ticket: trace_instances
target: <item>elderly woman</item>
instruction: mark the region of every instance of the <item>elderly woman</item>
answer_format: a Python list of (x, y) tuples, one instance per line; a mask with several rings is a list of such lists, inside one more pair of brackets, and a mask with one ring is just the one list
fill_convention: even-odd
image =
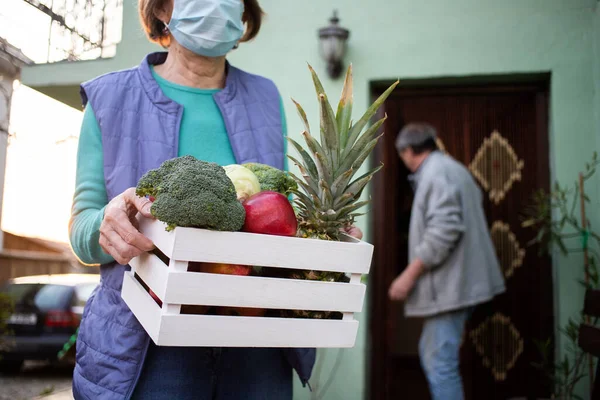
[(308, 381), (315, 359), (315, 349), (186, 348), (156, 347), (121, 298), (120, 292), (124, 273), (131, 258), (153, 248), (153, 244), (136, 229), (133, 219), (137, 213), (150, 217), (148, 200), (136, 196), (133, 188), (144, 173), (173, 157), (187, 155), (221, 164), (261, 162), (281, 169), (285, 168), (285, 119), (278, 90), (270, 80), (241, 71), (226, 62), (226, 55), (240, 43), (253, 39), (260, 30), (262, 11), (257, 0), (139, 0), (140, 18), (150, 39), (164, 46), (169, 51), (150, 54), (135, 68), (111, 73), (82, 84), (81, 93), (85, 109), (79, 145), (76, 187), (70, 230), (70, 239), (75, 252), (84, 263), (101, 264), (102, 283), (86, 304), (77, 344), (77, 363), (74, 371), (73, 392), (76, 399), (291, 399), (293, 367), (304, 384)]

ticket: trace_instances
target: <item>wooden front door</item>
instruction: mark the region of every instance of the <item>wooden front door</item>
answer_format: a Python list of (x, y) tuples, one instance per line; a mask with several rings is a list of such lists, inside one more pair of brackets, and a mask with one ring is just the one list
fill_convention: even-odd
[(408, 399), (417, 400), (430, 398), (418, 360), (417, 345), (422, 321), (403, 318), (402, 305), (391, 303), (387, 298), (387, 290), (391, 282), (407, 264), (407, 235), (412, 197), (412, 191), (406, 179), (408, 173), (397, 156), (394, 144), (397, 133), (408, 122), (428, 122), (438, 130), (441, 149), (469, 167), (485, 194), (485, 210), (491, 232), (507, 283), (507, 292), (477, 309), (468, 324), (461, 352), (461, 366), (467, 399), (509, 399), (513, 397), (535, 398), (548, 395), (548, 383), (532, 364), (540, 359), (534, 340), (553, 339), (552, 271), (549, 259), (538, 257), (537, 248), (528, 245), (534, 233), (521, 228), (521, 213), (537, 188), (548, 188), (549, 180), (547, 113), (547, 81), (524, 85), (475, 86), (426, 88), (399, 88), (382, 108), (387, 114), (384, 139), (380, 143), (373, 161), (386, 164), (373, 183), (373, 226), (375, 250), (374, 263), (369, 279), (370, 293), (370, 399)]

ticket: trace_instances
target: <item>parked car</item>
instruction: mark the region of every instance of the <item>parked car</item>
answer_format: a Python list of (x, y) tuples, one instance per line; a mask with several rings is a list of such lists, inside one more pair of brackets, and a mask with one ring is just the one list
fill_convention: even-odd
[(55, 361), (59, 352), (78, 329), (85, 303), (99, 283), (101, 277), (96, 274), (61, 274), (59, 275), (41, 275), (16, 278), (8, 281), (0, 287), (0, 293), (7, 295), (11, 299), (14, 306), (13, 311), (6, 323), (9, 334), (1, 338), (6, 345), (0, 352), (0, 371), (7, 373), (19, 372), (25, 360), (44, 360)]

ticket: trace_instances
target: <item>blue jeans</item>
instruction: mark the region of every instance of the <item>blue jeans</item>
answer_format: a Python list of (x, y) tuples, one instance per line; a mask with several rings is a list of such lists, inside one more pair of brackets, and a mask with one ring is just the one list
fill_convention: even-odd
[(291, 400), (293, 395), (292, 380), (292, 369), (280, 349), (250, 348), (204, 348), (158, 347), (151, 342), (141, 375), (133, 394), (133, 399), (154, 400), (238, 400), (242, 399), (246, 400)]
[(431, 395), (433, 400), (460, 400), (464, 398), (462, 381), (459, 366), (459, 353), (466, 322), (472, 311), (466, 309), (430, 317), (425, 320), (419, 344), (419, 351), (421, 364), (427, 378)]

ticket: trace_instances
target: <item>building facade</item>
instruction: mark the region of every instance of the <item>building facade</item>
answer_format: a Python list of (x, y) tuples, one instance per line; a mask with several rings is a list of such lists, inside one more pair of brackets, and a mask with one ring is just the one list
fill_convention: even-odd
[[(387, 398), (402, 392), (402, 384), (394, 388), (394, 380), (411, 381), (410, 373), (414, 368), (419, 323), (403, 320), (401, 306), (387, 304), (383, 291), (388, 280), (404, 266), (402, 232), (410, 199), (401, 169), (390, 147), (399, 128), (409, 120), (426, 119), (438, 127), (445, 150), (467, 164), (487, 193), (486, 206), (508, 281), (509, 294), (488, 310), (483, 310), (465, 338), (467, 372), (478, 373), (467, 390), (473, 398), (491, 388), (502, 398), (544, 394), (542, 378), (531, 370), (530, 361), (535, 360), (533, 339), (556, 338), (559, 354), (565, 347), (557, 329), (582, 308), (582, 290), (577, 281), (582, 276), (581, 257), (537, 258), (536, 250), (526, 245), (533, 235), (521, 229), (517, 217), (535, 188), (548, 188), (552, 182), (573, 183), (600, 143), (600, 3), (596, 0), (510, 0), (502, 2), (463, 0), (450, 3), (443, 1), (378, 0), (351, 2), (320, 0), (281, 3), (274, 0), (262, 0), (267, 17), (256, 41), (241, 45), (228, 59), (242, 69), (269, 77), (276, 83), (284, 99), (290, 137), (298, 139), (303, 128), (289, 97), (301, 102), (314, 125), (318, 119), (317, 106), (306, 61), (318, 71), (332, 100), (341, 91), (342, 79), (327, 79), (325, 63), (319, 55), (318, 29), (326, 25), (333, 9), (337, 7), (340, 24), (351, 31), (344, 63), (354, 64), (355, 109), (362, 112), (382, 87), (398, 78), (402, 81), (397, 92), (384, 107), (390, 118), (386, 126), (386, 141), (377, 152), (376, 161), (385, 161), (387, 166), (370, 190), (375, 205), (396, 213), (394, 222), (375, 211), (358, 223), (378, 248), (369, 285), (369, 301), (361, 315), (361, 329), (354, 349), (321, 351), (312, 395), (298, 386), (297, 399), (320, 398), (334, 399)], [(22, 74), (23, 83), (75, 107), (80, 107), (78, 84), (100, 74), (137, 65), (146, 53), (161, 49), (147, 42), (138, 22), (135, 0), (124, 0), (122, 39), (113, 58), (27, 67)], [(592, 223), (600, 223), (598, 178), (588, 183), (591, 202), (587, 214)]]

